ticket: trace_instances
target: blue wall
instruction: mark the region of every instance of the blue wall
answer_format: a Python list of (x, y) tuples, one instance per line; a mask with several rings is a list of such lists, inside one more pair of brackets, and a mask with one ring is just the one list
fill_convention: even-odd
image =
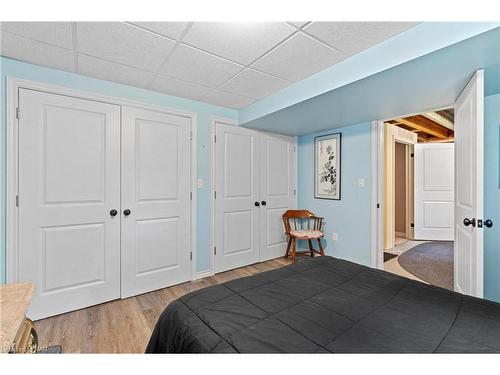
[(210, 177), (210, 163), (211, 153), (210, 130), (212, 116), (218, 116), (237, 120), (238, 112), (234, 110), (137, 88), (101, 80), (21, 62), (0, 56), (1, 93), (0, 98), (0, 119), (1, 123), (0, 140), (0, 277), (0, 283), (5, 282), (5, 129), (5, 107), (6, 77), (9, 76), (67, 87), (75, 89), (123, 98), (160, 106), (165, 106), (197, 113), (197, 175), (204, 180), (204, 188), (197, 190), (197, 271), (204, 271), (210, 269)]
[[(325, 239), (326, 247), (325, 252), (330, 255), (370, 266), (371, 260), (371, 122), (298, 137), (298, 207), (310, 210), (317, 215), (325, 218)], [(334, 200), (314, 199), (314, 137), (321, 135), (328, 134), (342, 132), (341, 185), (341, 200)], [(365, 188), (358, 187), (358, 178), (365, 178)], [(338, 233), (337, 241), (332, 241), (332, 232)]]
[(484, 218), (493, 220), (494, 226), (490, 229), (484, 228), (484, 295), (486, 299), (494, 300), (500, 302), (500, 175), (500, 94), (489, 96), (485, 98), (485, 120), (484, 125), (485, 129), (484, 134), (485, 141), (484, 146)]

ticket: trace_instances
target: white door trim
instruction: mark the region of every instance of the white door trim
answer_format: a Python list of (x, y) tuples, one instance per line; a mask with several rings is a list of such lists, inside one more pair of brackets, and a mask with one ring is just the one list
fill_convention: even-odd
[(18, 105), (18, 90), (22, 88), (83, 99), (118, 105), (126, 105), (190, 118), (192, 137), (190, 154), (191, 158), (191, 187), (192, 197), (190, 214), (191, 222), (190, 250), (193, 255), (191, 266), (191, 278), (195, 274), (196, 268), (196, 173), (196, 154), (196, 142), (197, 114), (193, 112), (155, 105), (133, 100), (74, 89), (66, 87), (12, 77), (6, 77), (6, 194), (6, 283), (16, 282), (18, 278), (18, 257), (19, 253), (18, 244), (18, 211), (16, 205), (16, 197), (18, 193), (18, 130), (16, 112)]

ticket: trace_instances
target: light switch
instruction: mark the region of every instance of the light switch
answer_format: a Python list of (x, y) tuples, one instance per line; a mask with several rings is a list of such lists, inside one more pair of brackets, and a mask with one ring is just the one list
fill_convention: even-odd
[(358, 178), (358, 187), (362, 188), (365, 187), (365, 179), (363, 178)]
[(198, 180), (197, 178), (197, 187), (198, 189), (202, 189), (204, 185), (204, 183), (203, 179), (199, 178)]

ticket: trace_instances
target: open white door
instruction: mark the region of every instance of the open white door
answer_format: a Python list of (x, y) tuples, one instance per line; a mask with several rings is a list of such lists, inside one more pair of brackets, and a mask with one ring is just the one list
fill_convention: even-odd
[(216, 128), (216, 146), (215, 217), (215, 273), (259, 262), (259, 219), (260, 211), (259, 188), (259, 132), (245, 128), (217, 123)]
[(454, 143), (421, 143), (414, 146), (414, 238), (418, 240), (447, 240), (452, 241), (454, 237), (454, 148)]
[(479, 70), (473, 76), (457, 100), (455, 106), (455, 174), (456, 178), (455, 189), (455, 217), (454, 221), (455, 231), (454, 262), (454, 287), (456, 291), (483, 298), (483, 231), (482, 227), (483, 211), (483, 154), (484, 102), (484, 70)]
[(295, 209), (295, 138), (268, 133), (261, 133), (260, 138), (260, 198), (261, 202), (260, 225), (260, 262), (284, 256), (284, 251), (286, 244), (282, 215), (289, 209)]

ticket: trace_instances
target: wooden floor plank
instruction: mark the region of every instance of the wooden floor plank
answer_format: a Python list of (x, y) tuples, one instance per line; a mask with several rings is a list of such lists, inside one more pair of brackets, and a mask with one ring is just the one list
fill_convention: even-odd
[(35, 325), (39, 338), (39, 344), (41, 348), (53, 345), (61, 345), (64, 353), (143, 353), (153, 329), (161, 313), (170, 302), (190, 292), (206, 287), (226, 282), (231, 280), (282, 267), (291, 263), (288, 259), (279, 258), (274, 260), (256, 264), (225, 272), (199, 280), (185, 283), (121, 300), (117, 300), (45, 319), (36, 321)]

